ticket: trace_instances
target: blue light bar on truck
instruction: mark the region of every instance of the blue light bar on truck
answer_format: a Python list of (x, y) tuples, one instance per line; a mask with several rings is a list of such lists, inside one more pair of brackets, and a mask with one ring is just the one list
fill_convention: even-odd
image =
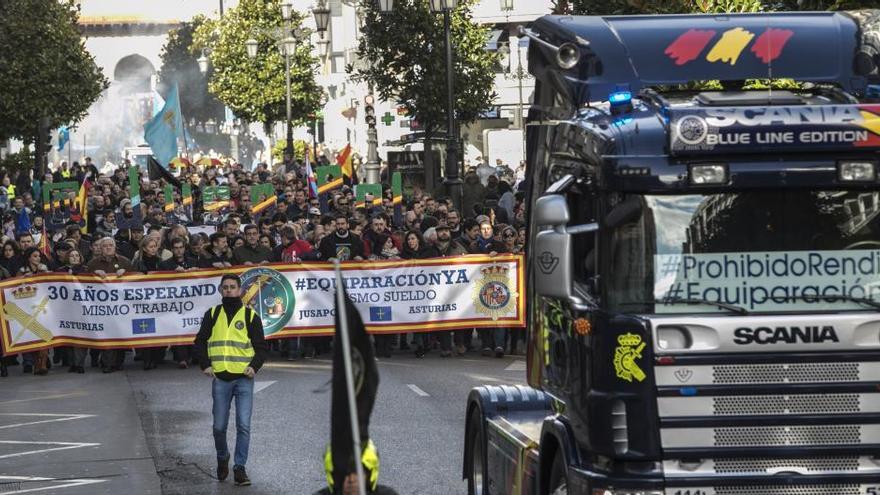
[(632, 95), (630, 91), (616, 91), (618, 92), (611, 93), (608, 100), (611, 105), (623, 105), (631, 103)]

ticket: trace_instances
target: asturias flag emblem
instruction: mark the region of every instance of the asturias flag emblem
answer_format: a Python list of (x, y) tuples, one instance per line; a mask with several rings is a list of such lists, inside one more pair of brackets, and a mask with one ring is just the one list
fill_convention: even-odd
[(389, 306), (381, 306), (377, 307), (369, 307), (369, 318), (371, 322), (375, 322), (392, 321), (392, 308)]

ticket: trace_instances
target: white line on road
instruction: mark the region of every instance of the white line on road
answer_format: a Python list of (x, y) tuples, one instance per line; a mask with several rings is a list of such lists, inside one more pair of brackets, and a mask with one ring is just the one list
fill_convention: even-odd
[(504, 371), (526, 371), (527, 369), (525, 361), (517, 360), (506, 367)]
[(0, 440), (0, 444), (19, 445), (41, 445), (45, 446), (52, 445), (57, 445), (58, 447), (43, 449), (21, 452), (10, 454), (0, 455), (0, 459), (23, 456), (31, 454), (87, 447), (92, 447), (102, 445), (99, 443), (82, 443), (60, 442), (47, 442), (25, 441)]
[(256, 381), (254, 385), (254, 393), (256, 393), (261, 391), (277, 382), (278, 381)]
[(100, 483), (107, 481), (102, 479), (71, 479), (57, 480), (53, 478), (13, 476), (5, 476), (0, 476), (0, 483), (5, 483), (7, 479), (10, 482), (53, 482), (62, 484), (55, 484), (46, 487), (30, 488), (12, 491), (4, 491), (3, 494), (12, 494), (31, 493), (39, 491), (54, 490), (62, 488), (82, 486)]
[(427, 397), (430, 395), (416, 385), (414, 384), (408, 384), (407, 387), (409, 388), (418, 395), (423, 397)]
[(37, 397), (25, 399), (19, 399), (3, 401), (0, 401), (0, 405), (32, 401), (53, 399), (62, 398), (78, 397), (88, 395), (87, 393), (83, 392), (75, 392), (71, 393), (62, 394), (54, 395), (50, 395), (41, 397)]
[(61, 414), (39, 413), (0, 413), (0, 416), (14, 416), (39, 417), (54, 418), (44, 420), (13, 424), (0, 426), (0, 429), (4, 429), (48, 423), (74, 420), (95, 417), (95, 415), (87, 414)]

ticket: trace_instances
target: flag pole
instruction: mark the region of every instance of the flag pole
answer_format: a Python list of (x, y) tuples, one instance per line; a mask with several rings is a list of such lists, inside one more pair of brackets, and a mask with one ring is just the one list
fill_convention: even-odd
[(347, 394), (348, 398), (352, 434), (354, 459), (358, 481), (359, 495), (366, 495), (366, 484), (361, 457), (362, 450), (358, 420), (356, 398), (351, 357), (351, 346), (349, 338), (349, 333), (343, 281), (341, 273), (341, 264), (337, 258), (334, 262), (336, 283), (336, 300), (339, 313), (338, 315), (340, 324), (337, 330), (338, 336), (342, 342)]

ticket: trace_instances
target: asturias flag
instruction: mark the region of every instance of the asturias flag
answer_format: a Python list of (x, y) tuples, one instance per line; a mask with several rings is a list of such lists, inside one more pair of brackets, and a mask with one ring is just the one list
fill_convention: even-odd
[(177, 137), (183, 135), (183, 121), (181, 113), (177, 84), (175, 84), (172, 88), (161, 111), (146, 124), (144, 136), (158, 162), (164, 167), (167, 167), (170, 161), (177, 156)]
[(57, 151), (62, 151), (69, 140), (69, 130), (67, 126), (63, 126), (58, 129), (57, 134)]
[(308, 198), (317, 198), (319, 194), (318, 192), (317, 179), (315, 174), (312, 168), (309, 153), (306, 153), (305, 162), (305, 173), (308, 185)]

